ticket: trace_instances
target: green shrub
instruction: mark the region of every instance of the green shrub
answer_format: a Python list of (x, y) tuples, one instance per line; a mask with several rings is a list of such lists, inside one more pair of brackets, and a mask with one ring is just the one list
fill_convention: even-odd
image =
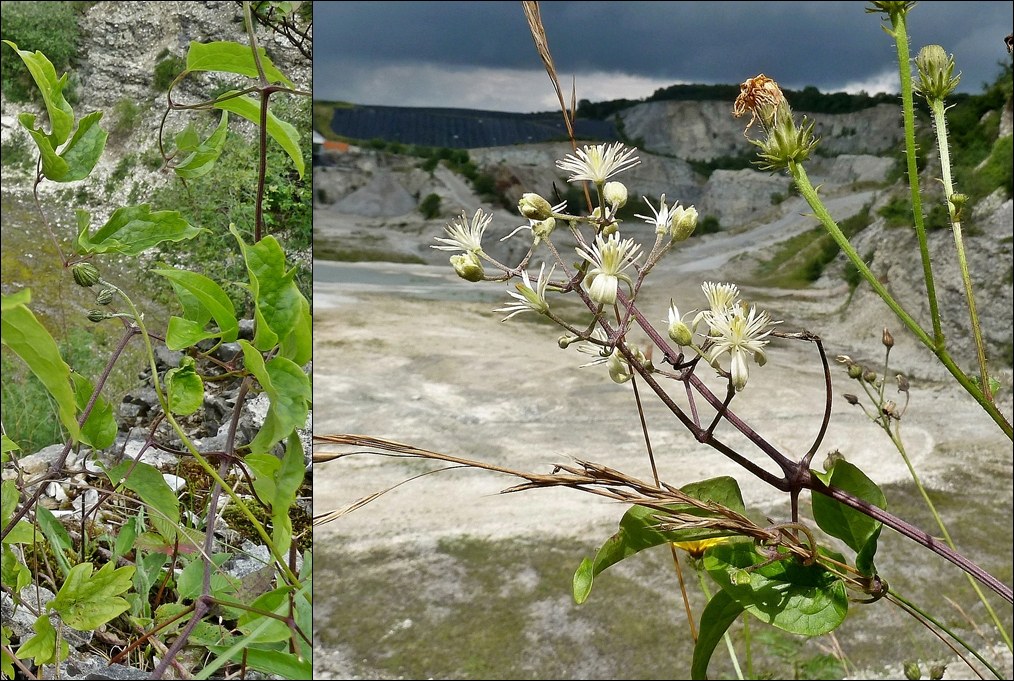
[(877, 211), (879, 215), (885, 219), (885, 226), (889, 228), (911, 226), (913, 222), (911, 207), (911, 202), (905, 198), (898, 196), (891, 199), (891, 201)]
[(721, 226), (717, 217), (711, 215), (707, 215), (700, 219), (694, 232), (694, 235), (704, 235), (714, 233), (721, 231)]
[(687, 159), (687, 161), (693, 170), (706, 178), (710, 178), (714, 171), (719, 169), (728, 170), (737, 170), (753, 168), (756, 157), (754, 153), (749, 153), (739, 156), (721, 156), (707, 161)]
[(476, 172), (473, 178), (471, 178), (473, 187), (479, 195), (487, 197), (495, 196), (496, 192), (496, 184), (495, 180), (492, 176), (485, 173)]
[[(3, 3), (2, 19), (0, 23), (0, 36), (17, 44), (19, 49), (29, 51), (42, 51), (53, 64), (58, 76), (67, 71), (75, 60), (79, 33), (75, 3), (67, 2), (30, 2), (12, 1)], [(8, 47), (2, 47), (3, 57), (0, 61), (0, 85), (5, 96), (12, 102), (41, 101), (41, 96), (22, 60)], [(72, 86), (63, 93), (68, 100), (74, 102)]]
[(117, 137), (128, 136), (134, 130), (142, 115), (142, 107), (130, 98), (124, 97), (115, 104), (113, 112), (115, 120), (110, 130), (111, 134)]
[(154, 68), (152, 85), (155, 90), (159, 92), (167, 92), (174, 79), (186, 68), (186, 62), (184, 58), (170, 55), (158, 62)]
[(420, 202), (419, 209), (426, 219), (434, 219), (440, 215), (440, 210), (441, 198), (438, 194), (430, 193)]
[(162, 167), (164, 162), (161, 154), (156, 146), (144, 151), (141, 157), (141, 163), (147, 170), (154, 171)]

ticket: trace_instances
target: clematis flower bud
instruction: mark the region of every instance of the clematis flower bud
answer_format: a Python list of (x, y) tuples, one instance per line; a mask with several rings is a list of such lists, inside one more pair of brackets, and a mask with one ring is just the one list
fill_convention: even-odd
[(556, 220), (552, 217), (547, 217), (546, 219), (534, 222), (531, 226), (535, 239), (536, 244), (542, 240), (548, 238), (554, 230), (556, 226)]
[(107, 305), (111, 303), (116, 292), (112, 289), (107, 288), (103, 288), (96, 296), (96, 300), (97, 304), (102, 305)]
[(73, 265), (72, 269), (72, 273), (75, 283), (83, 287), (90, 287), (96, 284), (100, 279), (100, 274), (98, 270), (93, 264), (87, 262), (84, 262)]
[(698, 219), (698, 211), (692, 206), (684, 208), (683, 206), (677, 206), (674, 210), (672, 225), (672, 241), (682, 241), (690, 237), (693, 233), (697, 225)]
[(883, 331), (882, 338), (882, 342), (885, 347), (889, 349), (894, 346), (894, 340), (893, 336), (890, 332), (886, 326)]
[(552, 207), (548, 200), (535, 193), (525, 193), (520, 200), (518, 206), (519, 212), (525, 217), (534, 220), (544, 220), (550, 217), (552, 213)]
[(616, 181), (610, 181), (605, 184), (603, 188), (603, 195), (605, 202), (612, 207), (614, 212), (626, 204), (628, 197), (628, 192), (626, 186), (620, 182)]
[(479, 258), (474, 252), (469, 251), (459, 255), (451, 255), (450, 262), (458, 276), (467, 281), (476, 282), (483, 280), (484, 272), (482, 264)]

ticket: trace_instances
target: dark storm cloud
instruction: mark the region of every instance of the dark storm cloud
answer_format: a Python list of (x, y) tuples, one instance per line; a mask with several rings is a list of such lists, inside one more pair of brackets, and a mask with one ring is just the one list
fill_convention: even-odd
[[(785, 87), (797, 89), (812, 84), (826, 92), (887, 82), (896, 68), (893, 40), (883, 32), (881, 15), (866, 14), (867, 2), (543, 2), (540, 6), (553, 57), (562, 77), (594, 73), (619, 73), (646, 79), (644, 87), (682, 82), (735, 83), (762, 72), (776, 78)], [(316, 2), (315, 7), (315, 81), (328, 96), (363, 103), (398, 103), (363, 100), (381, 97), (400, 98), (410, 105), (456, 105), (455, 97), (467, 95), (467, 73), (480, 69), (488, 77), (491, 70), (542, 71), (519, 2)], [(963, 78), (959, 90), (974, 92), (997, 77), (1000, 62), (1008, 57), (1002, 40), (1011, 30), (1014, 3), (1004, 2), (920, 2), (909, 15), (909, 31), (913, 56), (923, 44), (938, 43), (955, 56)], [(384, 90), (393, 73), (400, 74), (397, 88)], [(454, 76), (436, 80), (442, 69)], [(417, 80), (408, 75), (413, 68), (420, 70)]]

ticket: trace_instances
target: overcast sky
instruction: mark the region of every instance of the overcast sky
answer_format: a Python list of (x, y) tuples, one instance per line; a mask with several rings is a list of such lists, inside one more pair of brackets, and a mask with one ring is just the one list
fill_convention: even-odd
[[(867, 2), (583, 2), (540, 2), (550, 50), (567, 93), (576, 78), (577, 98), (593, 101), (650, 96), (656, 89), (678, 83), (735, 84), (763, 72), (789, 90), (814, 85), (824, 92), (897, 92), (897, 66), (893, 41), (882, 29), (882, 15), (866, 14)], [(499, 111), (553, 111), (559, 106), (536, 50), (519, 1), (314, 2), (314, 98), (377, 105), (459, 107)], [(923, 45), (937, 43), (954, 56), (962, 78), (958, 91), (977, 92), (999, 74), (999, 62), (1010, 59), (1003, 42), (1014, 22), (1014, 1), (985, 2), (919, 2), (907, 17), (912, 57)]]

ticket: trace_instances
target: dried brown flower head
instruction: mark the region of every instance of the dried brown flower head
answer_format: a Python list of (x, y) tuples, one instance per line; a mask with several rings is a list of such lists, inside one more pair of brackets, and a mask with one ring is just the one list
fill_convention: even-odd
[(762, 124), (769, 127), (774, 118), (774, 114), (778, 106), (785, 102), (785, 98), (777, 82), (763, 74), (748, 79), (741, 84), (741, 91), (734, 104), (733, 113), (736, 118), (740, 117), (747, 113), (751, 113), (751, 119), (744, 132), (748, 131), (760, 116)]

